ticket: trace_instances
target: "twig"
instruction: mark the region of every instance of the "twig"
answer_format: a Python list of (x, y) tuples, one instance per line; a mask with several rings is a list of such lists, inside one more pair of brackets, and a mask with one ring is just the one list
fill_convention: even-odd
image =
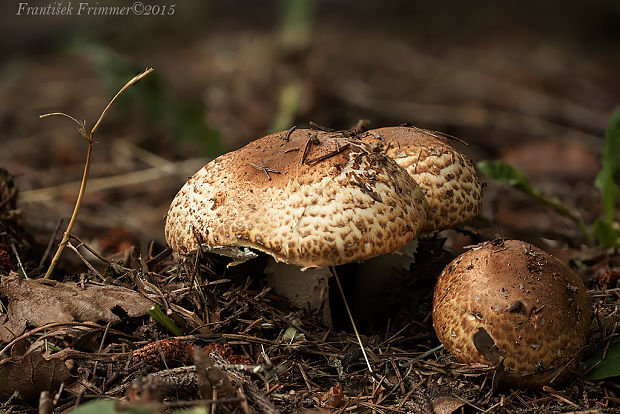
[(23, 274), (26, 280), (27, 278), (28, 280), (28, 276), (20, 258), (19, 254), (12, 240), (10, 242), (10, 246), (15, 256), (18, 263), (19, 268)]
[(100, 272), (95, 269), (84, 257), (75, 246), (74, 246), (69, 242), (67, 242), (67, 247), (74, 252), (87, 267), (103, 281), (105, 280), (100, 273)]
[[(102, 336), (99, 347), (97, 353), (101, 354), (107, 335), (111, 325), (111, 322), (108, 322)], [(92, 371), (93, 378), (94, 377), (97, 370), (97, 366), (99, 361), (95, 360)]]
[(549, 393), (556, 398), (570, 405), (575, 408), (579, 408), (581, 407), (563, 395), (558, 391), (546, 385), (545, 384), (542, 388), (544, 392), (548, 392)]
[(46, 247), (46, 249), (42, 257), (38, 266), (38, 269), (42, 268), (50, 253), (53, 245), (64, 219), (60, 219), (54, 231), (52, 236), (49, 241)]
[(249, 164), (254, 168), (258, 170), (263, 172), (266, 176), (268, 180), (272, 180), (268, 172), (280, 174), (280, 170), (279, 172), (278, 170), (265, 166), (262, 162), (260, 166), (250, 162)]
[[(334, 266), (329, 266), (335, 278), (344, 303), (346, 309), (352, 325), (354, 332), (359, 344), (367, 366), (370, 373), (373, 374), (373, 371), (367, 356), (365, 349), (358, 331), (352, 314), (342, 287), (341, 283)], [(375, 376), (370, 376), (373, 378)]]
[[(16, 337), (8, 343), (5, 347), (0, 350), (0, 355), (5, 353), (14, 345), (18, 342), (38, 332), (57, 327), (68, 326), (83, 326), (91, 328), (100, 329), (107, 329), (102, 326), (92, 322), (53, 322), (32, 329)], [(119, 331), (111, 329), (110, 332), (116, 335), (124, 336), (133, 339), (137, 338), (133, 335), (132, 335)], [(91, 355), (90, 353), (87, 355)]]
[(76, 236), (73, 234), (71, 234), (70, 237), (71, 238), (78, 242), (80, 244), (75, 248), (83, 247), (85, 248), (96, 257), (101, 261), (110, 266), (111, 262), (105, 258), (93, 248), (88, 245)]
[(308, 392), (312, 393), (312, 387), (311, 387), (307, 376), (301, 364), (302, 363), (297, 362), (297, 365), (300, 372), (308, 390)]
[(310, 135), (306, 143), (302, 154), (301, 162), (302, 166), (305, 162), (306, 157), (308, 153), (313, 142), (313, 137), (316, 135)]
[(324, 126), (312, 121), (310, 121), (309, 124), (312, 128), (318, 130), (326, 132), (334, 132), (334, 129)]
[(417, 167), (419, 163), (420, 159), (423, 150), (421, 147), (417, 158), (416, 163), (414, 167), (414, 174), (417, 174)]
[(286, 141), (289, 141), (290, 139), (291, 134), (293, 133), (296, 128), (296, 126), (292, 126), (289, 130), (287, 130), (285, 134), (283, 139)]
[(304, 161), (307, 165), (311, 165), (319, 162), (329, 158), (340, 153), (349, 147), (350, 145), (351, 144), (347, 143), (346, 144), (342, 146), (338, 146), (337, 149), (321, 156), (308, 160)]
[[(142, 73), (136, 76), (126, 83), (116, 95), (112, 99), (105, 108), (97, 121), (89, 133), (86, 133), (85, 122), (80, 122), (69, 115), (63, 114), (75, 121), (78, 125), (78, 130), (88, 142), (88, 147), (83, 176), (77, 200), (71, 218), (56, 252), (48, 269), (44, 277), (46, 279), (50, 278), (64, 248), (67, 245), (71, 231), (77, 219), (77, 216), (85, 193), (94, 141), (94, 136), (102, 121), (112, 105), (118, 98), (122, 94), (130, 87), (152, 72), (153, 68), (148, 68)], [(52, 115), (59, 115), (58, 112), (53, 114), (46, 114), (39, 116), (42, 118)]]
[(402, 126), (412, 128), (424, 134), (438, 138), (443, 138), (452, 139), (466, 146), (469, 146), (469, 143), (462, 139), (453, 135), (439, 131), (430, 130), (418, 127), (413, 124), (409, 122), (405, 122)]
[(166, 258), (172, 253), (172, 249), (168, 246), (162, 251), (153, 257), (146, 261), (146, 267), (149, 269), (154, 265), (158, 263)]

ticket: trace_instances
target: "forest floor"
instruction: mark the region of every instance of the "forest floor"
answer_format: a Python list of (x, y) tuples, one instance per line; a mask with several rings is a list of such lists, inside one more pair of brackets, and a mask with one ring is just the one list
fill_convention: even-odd
[[(619, 412), (620, 390), (616, 379), (586, 380), (588, 367), (583, 364), (568, 383), (536, 390), (496, 387), (493, 368), (460, 364), (438, 343), (431, 321), (433, 287), (444, 266), (471, 245), (500, 237), (525, 240), (559, 257), (581, 277), (587, 287), (595, 315), (585, 355), (608, 349), (619, 336), (620, 256), (617, 250), (587, 245), (573, 222), (532, 198), (485, 177), (484, 204), (478, 219), (466, 226), (425, 236), (420, 242), (414, 266), (355, 312), (374, 373), (369, 373), (343, 308), (335, 302), (334, 328), (327, 328), (310, 312), (294, 308), (265, 285), (260, 263), (227, 268), (220, 258), (203, 257), (199, 264), (178, 261), (165, 246), (162, 220), (174, 195), (187, 179), (214, 156), (265, 134), (281, 120), (301, 128), (312, 121), (338, 129), (351, 127), (360, 118), (370, 119), (372, 128), (409, 122), (460, 137), (469, 144), (456, 146), (474, 160), (502, 159), (520, 170), (545, 196), (557, 197), (588, 224), (603, 214), (600, 191), (592, 184), (599, 168), (608, 116), (620, 100), (620, 63), (612, 41), (596, 38), (597, 48), (588, 48), (588, 17), (569, 31), (575, 38), (548, 38), (546, 42), (521, 27), (522, 17), (504, 23), (513, 31), (493, 25), (483, 33), (464, 32), (456, 43), (448, 35), (435, 39), (387, 28), (394, 15), (378, 15), (376, 24), (357, 15), (358, 25), (342, 24), (343, 10), (323, 16), (303, 50), (281, 48), (278, 31), (221, 24), (198, 38), (162, 41), (157, 48), (114, 52), (100, 43), (83, 43), (46, 52), (20, 54), (0, 65), (0, 168), (0, 215), (0, 399), (6, 412), (35, 412), (42, 389), (63, 387), (55, 404), (58, 413), (93, 399), (122, 398), (126, 407), (139, 402), (169, 408), (212, 402), (224, 412), (289, 412), (318, 407), (336, 412), (402, 413), (501, 412)], [(51, 282), (31, 281), (44, 273), (72, 213), (87, 150), (72, 121), (60, 117), (39, 119), (40, 114), (61, 111), (93, 125), (114, 92), (147, 64), (156, 68), (153, 79), (138, 84), (112, 108), (97, 134), (87, 190), (69, 248), (65, 249)], [(164, 312), (171, 312), (182, 331), (175, 335), (149, 317), (144, 295), (155, 298)], [(208, 347), (217, 364), (194, 352), (194, 347)], [(288, 87), (299, 94), (292, 102), (284, 99)], [(194, 365), (214, 376), (204, 379)], [(539, 28), (553, 16), (540, 17)], [(11, 395), (20, 388), (22, 399)]]

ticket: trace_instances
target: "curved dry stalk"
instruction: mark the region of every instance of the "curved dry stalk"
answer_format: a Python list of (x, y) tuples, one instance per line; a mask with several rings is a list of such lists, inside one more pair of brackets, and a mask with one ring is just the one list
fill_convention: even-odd
[(104, 109), (99, 118), (89, 133), (86, 132), (86, 124), (69, 115), (62, 113), (53, 113), (41, 115), (40, 118), (56, 115), (66, 116), (74, 121), (79, 125), (78, 130), (83, 137), (88, 141), (88, 147), (84, 170), (80, 188), (74, 209), (71, 218), (56, 252), (44, 277), (46, 279), (50, 278), (63, 250), (67, 244), (73, 227), (77, 219), (78, 212), (81, 206), (87, 183), (94, 140), (94, 135), (111, 106), (123, 92), (153, 71), (153, 68), (147, 68), (144, 72), (134, 77), (121, 88)]

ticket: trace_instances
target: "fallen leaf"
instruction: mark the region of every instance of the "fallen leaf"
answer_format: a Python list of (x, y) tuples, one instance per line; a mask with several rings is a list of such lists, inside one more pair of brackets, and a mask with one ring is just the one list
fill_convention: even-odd
[(441, 396), (432, 400), (431, 404), (432, 404), (434, 414), (450, 414), (462, 407), (465, 403), (462, 399), (458, 399), (454, 397), (450, 396)]
[(54, 322), (83, 322), (88, 321), (117, 322), (121, 320), (120, 315), (126, 315), (130, 317), (138, 317), (147, 314), (152, 305), (151, 301), (138, 292), (119, 286), (103, 286), (86, 284), (84, 289), (76, 283), (64, 283), (46, 280), (21, 280), (14, 274), (0, 278), (0, 294), (8, 298), (7, 320), (0, 327), (0, 341), (9, 342), (24, 332), (27, 324), (31, 326), (38, 327)]
[(33, 402), (37, 401), (42, 391), (49, 391), (52, 395), (57, 391), (63, 382), (72, 382), (73, 377), (69, 372), (65, 364), (62, 360), (55, 358), (45, 359), (40, 351), (34, 351), (21, 357), (10, 357), (0, 361), (0, 400), (4, 401), (10, 397), (17, 390), (26, 401)]
[(342, 405), (344, 398), (343, 390), (341, 383), (338, 382), (327, 391), (324, 395), (320, 397), (321, 402), (322, 400), (323, 405), (332, 408), (338, 408)]

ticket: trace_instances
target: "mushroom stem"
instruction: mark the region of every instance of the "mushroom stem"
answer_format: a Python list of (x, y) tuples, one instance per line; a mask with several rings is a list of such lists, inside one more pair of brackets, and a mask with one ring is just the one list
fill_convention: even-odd
[(331, 327), (332, 326), (331, 313), (329, 302), (329, 285), (328, 280), (331, 275), (329, 269), (324, 267), (314, 268), (305, 268), (295, 265), (283, 263), (270, 258), (267, 266), (264, 272), (266, 276), (266, 281), (269, 286), (273, 287), (276, 293), (287, 298), (294, 305), (303, 309), (309, 309), (313, 312), (319, 312), (319, 317), (324, 324)]
[(394, 285), (394, 283), (403, 272), (408, 272), (411, 266), (415, 261), (415, 254), (417, 250), (418, 240), (414, 239), (397, 251), (392, 253), (387, 253), (361, 262), (357, 271), (355, 285), (352, 299), (352, 303), (358, 317), (366, 313), (369, 317), (373, 310), (366, 306), (368, 299), (376, 296), (378, 292), (384, 292), (387, 286)]

